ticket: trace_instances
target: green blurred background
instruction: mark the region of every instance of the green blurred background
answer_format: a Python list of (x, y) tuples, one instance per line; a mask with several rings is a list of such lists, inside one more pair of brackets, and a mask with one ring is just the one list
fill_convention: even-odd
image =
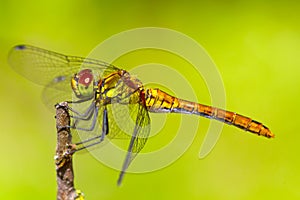
[[(250, 134), (226, 125), (216, 146), (206, 159), (199, 160), (198, 153), (210, 120), (201, 119), (197, 136), (192, 145), (181, 158), (170, 166), (155, 172), (143, 174), (127, 174), (122, 187), (116, 187), (116, 181), (119, 173), (100, 163), (89, 154), (76, 155), (74, 161), (76, 187), (84, 192), (87, 199), (266, 199), (300, 199), (299, 146), (300, 133), (298, 135), (300, 88), (299, 69), (300, 61), (300, 4), (296, 1), (213, 1), (196, 3), (192, 1), (126, 1), (5, 1), (0, 2), (0, 41), (1, 87), (0, 110), (1, 132), (0, 199), (56, 199), (56, 185), (55, 168), (53, 159), (56, 142), (54, 117), (41, 102), (40, 95), (42, 88), (17, 75), (7, 64), (7, 53), (13, 45), (26, 43), (67, 54), (85, 56), (102, 41), (115, 34), (129, 29), (148, 26), (170, 28), (181, 32), (193, 38), (205, 48), (219, 68), (226, 90), (227, 109), (251, 116), (255, 119), (264, 122), (276, 134), (276, 138), (270, 140)], [(201, 102), (209, 103), (209, 96), (205, 93), (196, 95)], [(118, 61), (123, 67), (135, 62), (138, 56), (133, 57), (125, 62)], [(159, 140), (149, 141), (148, 145), (160, 145)], [(172, 123), (165, 128), (172, 130)], [(169, 116), (167, 120), (178, 120)], [(192, 82), (196, 88), (198, 83)]]

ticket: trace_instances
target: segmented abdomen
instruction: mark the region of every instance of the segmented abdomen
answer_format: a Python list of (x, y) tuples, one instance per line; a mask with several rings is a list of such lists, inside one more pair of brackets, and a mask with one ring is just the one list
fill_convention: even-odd
[(145, 100), (148, 111), (153, 112), (162, 112), (166, 113), (170, 112), (177, 113), (193, 114), (202, 116), (208, 118), (215, 119), (228, 124), (253, 133), (264, 136), (268, 138), (273, 138), (275, 135), (265, 126), (261, 123), (251, 119), (251, 118), (240, 115), (234, 112), (227, 111), (222, 109), (193, 102), (176, 98), (158, 89), (147, 89), (145, 96)]

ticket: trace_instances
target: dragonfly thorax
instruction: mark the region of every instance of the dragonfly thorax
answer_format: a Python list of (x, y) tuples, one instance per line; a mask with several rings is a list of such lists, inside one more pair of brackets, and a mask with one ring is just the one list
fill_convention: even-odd
[(77, 73), (72, 77), (71, 82), (72, 89), (75, 94), (78, 98), (86, 98), (91, 97), (94, 93), (94, 78), (92, 72), (92, 70), (88, 69), (84, 69)]

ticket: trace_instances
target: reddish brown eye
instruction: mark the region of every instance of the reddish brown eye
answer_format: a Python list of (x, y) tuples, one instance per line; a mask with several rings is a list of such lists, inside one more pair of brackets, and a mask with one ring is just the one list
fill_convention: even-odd
[(93, 78), (92, 71), (90, 69), (86, 69), (81, 71), (78, 73), (78, 83), (83, 85), (87, 87), (87, 85), (88, 87), (93, 80)]

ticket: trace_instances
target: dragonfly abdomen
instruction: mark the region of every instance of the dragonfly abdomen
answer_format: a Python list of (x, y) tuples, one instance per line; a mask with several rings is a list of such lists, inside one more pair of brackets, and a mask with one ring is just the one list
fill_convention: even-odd
[(207, 118), (214, 119), (253, 133), (264, 136), (269, 138), (274, 137), (274, 134), (265, 126), (261, 123), (251, 119), (251, 118), (243, 116), (234, 112), (228, 111), (218, 108), (197, 103), (177, 98), (170, 95), (158, 89), (148, 89), (146, 92), (146, 106), (149, 112), (153, 112), (166, 113), (170, 112), (177, 113), (193, 114), (202, 116)]

